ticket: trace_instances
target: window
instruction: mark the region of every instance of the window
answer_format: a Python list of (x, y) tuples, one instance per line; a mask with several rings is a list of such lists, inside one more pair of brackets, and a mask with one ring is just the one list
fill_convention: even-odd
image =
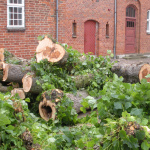
[(149, 33), (150, 35), (150, 10), (148, 10), (147, 15), (147, 33)]
[(127, 7), (126, 12), (126, 16), (129, 17), (135, 17), (135, 9), (132, 7)]
[(72, 25), (72, 37), (75, 38), (76, 36), (76, 31), (77, 33), (76, 29), (77, 31), (76, 26), (77, 26), (75, 20), (74, 21)]
[(19, 27), (23, 28), (25, 27), (24, 18), (24, 0), (7, 0), (7, 28), (10, 29), (8, 28), (16, 29), (21, 28)]
[(109, 38), (109, 25), (107, 21), (106, 28), (106, 38)]

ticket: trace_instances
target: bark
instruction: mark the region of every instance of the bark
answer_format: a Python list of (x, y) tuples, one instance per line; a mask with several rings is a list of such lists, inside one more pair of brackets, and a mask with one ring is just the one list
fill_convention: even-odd
[(31, 70), (30, 67), (25, 67), (24, 69), (22, 65), (7, 64), (5, 63), (3, 66), (3, 81), (7, 82), (11, 82), (22, 83), (22, 79), (25, 74)]
[[(38, 78), (40, 77), (34, 77), (34, 75), (26, 75), (28, 74), (24, 75), (23, 79), (22, 80), (23, 86), (23, 90), (26, 92), (30, 92), (36, 94), (41, 93), (42, 91), (42, 87), (43, 81)], [(92, 74), (87, 74), (89, 75), (84, 75), (80, 76), (82, 75), (71, 77), (74, 79), (72, 79), (75, 83), (75, 85), (77, 89), (85, 87), (90, 84), (91, 78), (92, 80), (93, 76)], [(40, 85), (36, 83), (37, 79), (40, 83)]]
[(0, 62), (0, 70), (3, 70), (3, 66), (4, 62)]
[(26, 95), (22, 88), (13, 88), (15, 89), (11, 90), (11, 96), (15, 96), (17, 93), (20, 99), (25, 99), (26, 97)]
[(11, 90), (10, 91), (10, 86), (3, 86), (0, 82), (0, 92), (6, 93), (4, 92), (10, 92)]
[[(63, 96), (64, 95), (62, 91), (58, 89), (56, 89), (52, 90), (49, 94), (48, 92), (44, 92), (42, 96), (43, 96), (43, 100), (40, 102), (39, 107), (39, 111), (40, 115), (43, 119), (47, 121), (52, 118), (54, 121), (56, 117), (56, 113), (57, 111), (56, 106), (59, 101), (61, 101), (61, 99)], [(82, 111), (80, 111), (80, 107), (82, 107), (81, 103), (82, 99), (87, 97), (88, 95), (89, 94), (85, 91), (77, 91), (76, 95), (70, 93), (66, 93), (66, 96), (71, 99), (74, 103), (74, 108), (78, 114), (79, 113)]]
[(3, 77), (3, 71), (0, 70), (0, 81), (2, 81)]
[[(118, 76), (122, 76), (124, 78), (124, 82), (131, 83), (135, 83), (140, 82), (140, 80), (150, 73), (150, 65), (148, 64), (128, 64), (122, 63), (118, 63), (114, 65), (111, 70), (112, 72), (117, 74)], [(146, 79), (149, 81), (150, 79)], [(141, 68), (145, 67), (144, 68), (144, 69)]]
[[(42, 92), (42, 85), (43, 81), (39, 80), (39, 78), (38, 77), (34, 77), (34, 75), (33, 74), (29, 75), (28, 74), (24, 75), (24, 76), (22, 80), (23, 86), (23, 90), (26, 92), (30, 92), (36, 94), (37, 94)], [(37, 84), (37, 79), (40, 83), (40, 85)]]

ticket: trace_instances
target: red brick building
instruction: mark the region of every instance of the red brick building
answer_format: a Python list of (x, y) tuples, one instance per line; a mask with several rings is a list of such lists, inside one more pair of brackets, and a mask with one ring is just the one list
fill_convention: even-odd
[[(58, 38), (58, 41), (62, 43), (66, 43), (81, 52), (92, 52), (97, 55), (105, 55), (108, 50), (112, 50), (116, 55), (134, 53), (150, 53), (150, 0), (4, 0), (0, 2), (0, 48), (5, 48), (16, 55), (21, 57), (28, 58), (32, 57), (38, 44), (37, 36), (45, 34), (51, 34), (54, 38)], [(116, 15), (116, 25), (115, 22), (115, 13)], [(116, 14), (115, 11), (115, 5), (116, 7)], [(116, 32), (114, 31), (116, 26)], [(116, 42), (114, 41), (116, 36)]]

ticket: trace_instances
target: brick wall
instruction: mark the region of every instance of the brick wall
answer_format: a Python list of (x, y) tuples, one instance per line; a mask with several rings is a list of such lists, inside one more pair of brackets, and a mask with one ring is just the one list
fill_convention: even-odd
[[(81, 1), (73, 0), (59, 0), (59, 32), (58, 41), (62, 43), (66, 43), (81, 52), (84, 52), (84, 23), (88, 20), (92, 20), (96, 21), (99, 25), (98, 29), (99, 33), (98, 37), (95, 39), (97, 40), (96, 45), (97, 48), (96, 51), (97, 54), (106, 55), (107, 50), (113, 50), (114, 34), (114, 0), (79, 0)], [(43, 34), (51, 34), (56, 39), (56, 16), (55, 12), (56, 4), (56, 0), (25, 0), (25, 24), (26, 28), (25, 31), (7, 31), (7, 0), (5, 0), (0, 2), (0, 48), (2, 47), (6, 48), (11, 52), (21, 57), (28, 58), (32, 57), (38, 44), (37, 37)], [(117, 39), (116, 54), (125, 54), (125, 36), (126, 30), (125, 26), (126, 18), (126, 9), (128, 5), (134, 5), (136, 9), (136, 52), (145, 53), (150, 53), (150, 35), (146, 34), (147, 18), (147, 10), (150, 10), (150, 5), (149, 0), (117, 0)], [(72, 38), (72, 23), (75, 21), (77, 24), (77, 34), (76, 38)], [(109, 25), (109, 38), (106, 37), (106, 26), (107, 22)]]
[(0, 47), (6, 48), (8, 50), (14, 54), (20, 57), (29, 58), (33, 56), (35, 52), (36, 46), (37, 48), (38, 42), (37, 37), (40, 35), (47, 34), (51, 34), (55, 37), (55, 19), (55, 8), (56, 8), (55, 4), (55, 0), (50, 0), (52, 1), (46, 0), (25, 0), (25, 31), (7, 31), (7, 0), (2, 0), (4, 1), (0, 1)]

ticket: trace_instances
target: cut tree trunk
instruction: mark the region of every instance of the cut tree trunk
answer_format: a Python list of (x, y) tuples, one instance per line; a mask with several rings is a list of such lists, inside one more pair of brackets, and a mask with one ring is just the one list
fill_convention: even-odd
[(0, 81), (2, 81), (3, 77), (3, 71), (0, 70)]
[(15, 96), (17, 93), (20, 99), (25, 99), (26, 97), (26, 95), (22, 88), (13, 88), (15, 89), (11, 90), (11, 96)]
[(4, 62), (0, 62), (0, 70), (3, 70), (3, 66)]
[[(36, 94), (43, 92), (42, 91), (42, 85), (43, 81), (39, 80), (39, 78), (38, 77), (34, 77), (34, 75), (33, 74), (29, 75), (28, 74), (24, 75), (24, 76), (22, 80), (23, 86), (23, 90), (26, 92), (30, 92)], [(37, 79), (40, 83), (40, 85), (38, 84), (37, 83)]]
[[(42, 86), (43, 82), (41, 79), (40, 81), (38, 77), (34, 77), (34, 75), (26, 75), (28, 74), (24, 75), (23, 79), (22, 80), (23, 86), (23, 90), (26, 92), (30, 92), (36, 94), (41, 93), (42, 91)], [(90, 84), (90, 82), (93, 77), (93, 75), (91, 74), (87, 74), (89, 75), (83, 75), (75, 76), (73, 77), (72, 75), (72, 79), (75, 83), (75, 85), (77, 89), (86, 87), (86, 86)], [(40, 83), (41, 84), (37, 84), (36, 80), (37, 82), (37, 79)]]
[(4, 62), (4, 49), (2, 47), (0, 50), (0, 62)]
[[(140, 80), (150, 73), (150, 65), (148, 64), (130, 64), (120, 63), (116, 63), (112, 68), (111, 70), (112, 72), (117, 74), (118, 76), (122, 76), (124, 78), (124, 82), (131, 83), (135, 83), (140, 82)], [(146, 78), (148, 82), (149, 80), (150, 82), (150, 78)]]
[(11, 90), (10, 91), (11, 87), (9, 86), (3, 86), (0, 82), (0, 92), (6, 93), (4, 92), (10, 92)]
[(45, 37), (42, 41), (39, 41), (39, 45), (37, 47), (36, 52), (36, 56), (37, 62), (41, 62), (39, 61), (46, 59), (50, 62), (54, 63), (59, 62), (57, 63), (63, 64), (67, 61), (68, 55), (68, 54), (62, 46), (58, 44), (54, 44), (49, 38)]
[(24, 69), (22, 65), (20, 65), (8, 64), (4, 63), (3, 68), (3, 81), (7, 82), (11, 82), (22, 83), (22, 79), (25, 74), (30, 71), (31, 71), (30, 67), (25, 67)]
[[(44, 92), (42, 96), (43, 96), (43, 100), (40, 102), (39, 107), (39, 111), (40, 115), (44, 120), (49, 121), (47, 120), (51, 119), (55, 120), (56, 116), (57, 108), (56, 110), (57, 103), (61, 101), (61, 99), (63, 96), (64, 95), (62, 91), (58, 89), (56, 89), (52, 90), (49, 94), (48, 92)], [(77, 113), (81, 112), (80, 109), (80, 107), (82, 107), (81, 103), (82, 99), (87, 97), (88, 95), (89, 94), (85, 91), (77, 91), (77, 93), (78, 94), (74, 95), (70, 93), (67, 93), (66, 96), (71, 99), (74, 103), (74, 109), (75, 109)]]

